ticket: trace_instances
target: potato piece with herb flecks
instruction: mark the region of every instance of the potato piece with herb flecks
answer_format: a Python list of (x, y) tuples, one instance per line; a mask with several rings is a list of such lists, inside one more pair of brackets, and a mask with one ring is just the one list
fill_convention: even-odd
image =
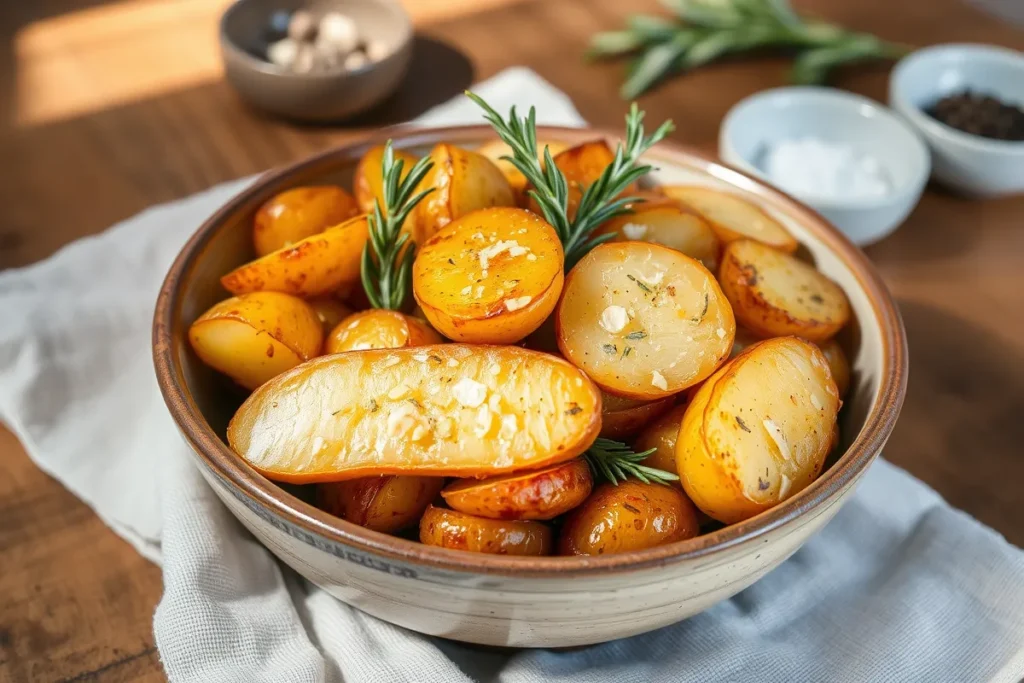
[(339, 323), (329, 334), (325, 343), (325, 353), (336, 353), (357, 350), (411, 347), (442, 343), (443, 339), (436, 331), (420, 319), (395, 311), (383, 309), (373, 309), (353, 314)]
[(659, 244), (675, 249), (699, 261), (712, 272), (716, 269), (721, 248), (719, 240), (709, 224), (701, 215), (678, 204), (655, 201), (640, 203), (632, 206), (634, 213), (621, 216), (603, 224), (598, 234), (616, 233), (615, 241), (641, 241)]
[(541, 325), (555, 307), (563, 284), (563, 248), (554, 229), (541, 218), (525, 210), (513, 208), (493, 208), (473, 212), (441, 230), (420, 249), (413, 267), (413, 292), (416, 300), (433, 327), (451, 340), (474, 343), (511, 344), (523, 339)]
[(591, 250), (568, 274), (556, 315), (558, 345), (564, 356), (587, 373), (605, 391), (630, 398), (652, 400), (673, 395), (709, 376), (730, 353), (735, 332), (733, 312), (714, 277), (698, 261), (665, 246), (638, 242), (605, 243)]
[(581, 458), (540, 469), (483, 479), (458, 479), (440, 492), (447, 504), (454, 509), (468, 514), (495, 519), (548, 520), (565, 513), (581, 504), (591, 492), (593, 481), (590, 469), (585, 460)]

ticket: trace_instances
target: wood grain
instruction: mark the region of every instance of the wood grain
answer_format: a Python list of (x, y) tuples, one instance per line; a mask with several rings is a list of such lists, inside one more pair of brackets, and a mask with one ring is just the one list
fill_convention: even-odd
[[(509, 65), (527, 64), (571, 96), (585, 117), (596, 124), (618, 126), (625, 106), (614, 95), (623, 75), (621, 64), (586, 65), (579, 57), (592, 31), (619, 26), (629, 8), (616, 0), (408, 0), (420, 32), (414, 70), (399, 93), (376, 111), (339, 127), (294, 127), (249, 111), (220, 80), (213, 31), (222, 0), (41, 0), (0, 5), (0, 268), (21, 266), (46, 257), (68, 241), (97, 232), (155, 203), (177, 199), (217, 183), (292, 161), (376, 126), (404, 120)], [(937, 489), (947, 500), (1024, 545), (1024, 519), (1019, 510), (1019, 482), (1024, 480), (1024, 419), (1024, 278), (1018, 266), (1024, 250), (1024, 198), (980, 202), (961, 199), (930, 187), (922, 203), (900, 231), (868, 251), (901, 304), (911, 347), (910, 389), (904, 412), (885, 455)], [(151, 629), (152, 612), (161, 592), (159, 570), (138, 556), (75, 497), (33, 465), (9, 432), (0, 431), (0, 681), (163, 681)], [(921, 45), (955, 41), (986, 42), (1024, 49), (1024, 32), (957, 0), (905, 3), (884, 0), (804, 0), (798, 8), (894, 40)], [(652, 119), (674, 118), (677, 140), (713, 150), (721, 117), (742, 96), (785, 82), (787, 60), (766, 58), (721, 63), (665, 84), (640, 100)], [(884, 101), (888, 70), (880, 65), (842, 74), (837, 85)], [(635, 4), (657, 12), (654, 0)], [(172, 1), (182, 13), (166, 14)]]

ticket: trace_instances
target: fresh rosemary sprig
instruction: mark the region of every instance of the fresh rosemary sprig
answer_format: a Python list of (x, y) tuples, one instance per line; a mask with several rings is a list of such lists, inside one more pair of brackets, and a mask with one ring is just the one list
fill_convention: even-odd
[(661, 0), (662, 4), (674, 14), (675, 18), (640, 15), (631, 15), (624, 30), (599, 33), (592, 37), (589, 53), (590, 57), (603, 58), (635, 54), (620, 92), (623, 99), (634, 99), (669, 74), (685, 71), (711, 62), (723, 56), (756, 49), (779, 48), (790, 50), (797, 54), (790, 79), (799, 84), (813, 84), (825, 82), (834, 67), (860, 61), (897, 58), (909, 51), (906, 46), (885, 42), (870, 34), (853, 32), (829, 23), (800, 17), (790, 8), (787, 0)]
[(628, 206), (642, 199), (618, 196), (631, 184), (651, 170), (651, 166), (638, 164), (640, 156), (674, 129), (672, 122), (667, 120), (651, 135), (645, 135), (643, 123), (644, 113), (633, 103), (626, 117), (626, 141), (617, 145), (614, 159), (595, 182), (584, 190), (573, 218), (568, 215), (568, 185), (564, 175), (554, 163), (549, 150), (545, 146), (543, 166), (538, 160), (536, 145), (536, 111), (532, 106), (525, 118), (520, 117), (513, 105), (506, 120), (483, 99), (471, 92), (466, 92), (485, 112), (485, 117), (502, 140), (510, 146), (514, 156), (506, 157), (527, 179), (532, 187), (529, 194), (540, 208), (546, 219), (555, 229), (563, 245), (567, 271), (592, 248), (615, 237), (614, 233), (592, 236), (598, 226), (612, 218), (631, 212)]
[(372, 307), (381, 309), (400, 310), (408, 295), (416, 246), (402, 230), (403, 224), (410, 212), (434, 188), (429, 188), (414, 195), (414, 191), (433, 164), (429, 157), (420, 158), (407, 173), (403, 174), (404, 161), (394, 159), (392, 140), (387, 140), (382, 160), (384, 207), (376, 199), (373, 212), (368, 217), (369, 239), (363, 250), (361, 266), (361, 277), (364, 288)]
[(655, 483), (666, 484), (673, 481), (678, 481), (679, 477), (673, 473), (640, 464), (647, 457), (657, 450), (651, 449), (637, 453), (624, 444), (610, 439), (598, 438), (586, 452), (585, 457), (595, 477), (601, 477), (615, 485), (631, 476), (645, 483)]

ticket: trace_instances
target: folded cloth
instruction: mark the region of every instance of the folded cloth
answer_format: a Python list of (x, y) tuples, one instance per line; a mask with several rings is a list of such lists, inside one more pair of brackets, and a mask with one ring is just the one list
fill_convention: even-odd
[[(215, 682), (364, 681), (587, 681), (832, 681), (1019, 681), (1024, 675), (1024, 554), (989, 529), (945, 504), (938, 495), (904, 472), (881, 460), (870, 469), (855, 496), (827, 527), (793, 557), (748, 590), (680, 624), (622, 641), (566, 651), (493, 651), (425, 637), (374, 619), (341, 603), (281, 565), (226, 510), (202, 480), (166, 412), (152, 373), (150, 342), (151, 310), (164, 272), (187, 237), (208, 215), (250, 181), (242, 180), (147, 211), (98, 236), (74, 242), (43, 263), (0, 274), (0, 418), (20, 437), (32, 459), (89, 505), (112, 529), (163, 568), (165, 592), (154, 617), (155, 640), (170, 680)], [(542, 122), (581, 126), (582, 120), (565, 96), (525, 68), (510, 69), (475, 88), (499, 109), (536, 104)], [(418, 124), (479, 122), (479, 111), (462, 97), (425, 114)]]

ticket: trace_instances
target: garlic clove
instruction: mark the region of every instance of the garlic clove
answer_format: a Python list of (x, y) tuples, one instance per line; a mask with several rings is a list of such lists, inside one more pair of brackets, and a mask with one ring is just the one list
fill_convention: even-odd
[(299, 43), (289, 38), (285, 38), (271, 44), (267, 50), (267, 58), (271, 63), (284, 68), (291, 68), (295, 62), (299, 51)]
[(318, 28), (318, 40), (334, 44), (339, 52), (345, 54), (351, 53), (359, 46), (360, 40), (358, 27), (352, 18), (339, 12), (328, 12), (321, 19)]

